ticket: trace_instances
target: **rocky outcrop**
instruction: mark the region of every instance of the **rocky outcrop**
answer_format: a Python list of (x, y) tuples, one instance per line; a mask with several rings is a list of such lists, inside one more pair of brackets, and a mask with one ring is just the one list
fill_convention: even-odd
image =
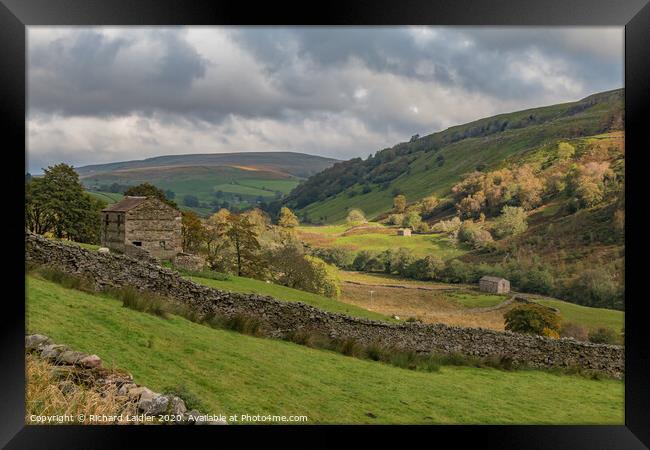
[(401, 323), (392, 324), (323, 311), (300, 302), (285, 302), (267, 296), (234, 293), (208, 288), (181, 277), (177, 272), (122, 255), (101, 254), (76, 247), (63, 245), (29, 233), (26, 236), (26, 258), (28, 262), (54, 265), (67, 272), (86, 277), (99, 288), (109, 286), (118, 287), (127, 285), (165, 295), (172, 301), (191, 306), (199, 315), (212, 314), (224, 317), (247, 316), (257, 318), (266, 336), (285, 337), (299, 330), (311, 330), (338, 339), (352, 338), (365, 345), (374, 344), (419, 352), (458, 353), (475, 357), (498, 357), (510, 359), (514, 365), (525, 365), (537, 368), (558, 368), (579, 367), (603, 372), (612, 376), (622, 378), (624, 371), (624, 349), (620, 346), (586, 343), (567, 338), (558, 339), (481, 329), (453, 327), (441, 324)]
[[(76, 389), (76, 385), (82, 382), (86, 385), (101, 387), (114, 387), (117, 392), (118, 397), (124, 400), (123, 405), (135, 405), (135, 411), (123, 411), (124, 414), (138, 413), (152, 416), (158, 422), (184, 424), (208, 424), (212, 425), (227, 424), (227, 422), (193, 410), (188, 412), (184, 400), (174, 395), (166, 395), (155, 392), (134, 382), (131, 374), (120, 374), (104, 369), (100, 358), (96, 355), (89, 355), (69, 349), (67, 346), (53, 343), (51, 339), (41, 334), (32, 334), (25, 337), (25, 351), (54, 365), (52, 372), (55, 378), (63, 380), (59, 383), (59, 388), (65, 393)], [(157, 420), (159, 416), (163, 416), (161, 420)]]

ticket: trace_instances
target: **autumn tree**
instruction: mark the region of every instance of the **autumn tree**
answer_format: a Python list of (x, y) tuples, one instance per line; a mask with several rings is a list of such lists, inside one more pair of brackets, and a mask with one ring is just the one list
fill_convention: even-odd
[(421, 210), (422, 214), (425, 215), (431, 214), (435, 209), (439, 203), (439, 201), (436, 196), (431, 195), (424, 198), (420, 200)]
[(346, 220), (348, 224), (352, 225), (362, 223), (366, 223), (367, 221), (364, 214), (362, 210), (355, 208), (350, 210), (347, 216)]
[(407, 202), (405, 196), (400, 194), (400, 195), (395, 196), (393, 200), (393, 210), (397, 213), (404, 213), (406, 209)]
[(146, 182), (130, 187), (124, 191), (124, 196), (141, 196), (157, 198), (163, 202), (174, 208), (178, 207), (176, 203), (168, 197), (164, 191), (151, 184), (147, 182)]
[(182, 214), (182, 226), (181, 230), (182, 238), (182, 246), (184, 251), (191, 253), (199, 251), (201, 248), (202, 244), (205, 240), (206, 230), (197, 214), (191, 211), (184, 211)]
[(278, 220), (278, 225), (283, 228), (288, 229), (292, 229), (298, 226), (299, 222), (297, 216), (287, 207), (281, 207)]
[(234, 254), (236, 274), (239, 276), (253, 276), (258, 275), (263, 270), (265, 265), (260, 253), (261, 247), (255, 232), (255, 227), (245, 215), (240, 215), (231, 214), (229, 222), (230, 227), (226, 234), (227, 238), (227, 243), (232, 247)]

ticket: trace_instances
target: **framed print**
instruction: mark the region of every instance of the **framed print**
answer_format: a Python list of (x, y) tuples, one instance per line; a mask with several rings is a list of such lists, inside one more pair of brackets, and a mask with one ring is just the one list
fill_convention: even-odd
[(5, 279), (13, 288), (7, 299), (3, 336), (2, 443), (9, 448), (123, 447), (136, 438), (214, 438), (251, 433), (330, 437), (331, 431), (358, 432), (382, 441), (391, 436), (399, 443), (415, 433), (430, 441), (479, 439), (496, 448), (646, 448), (650, 440), (647, 331), (642, 282), (645, 124), (650, 86), (645, 65), (650, 58), (650, 5), (639, 1), (393, 2), (322, 4), (311, 10), (267, 5), (256, 8), (231, 2), (1, 1), (2, 109), (13, 146), (8, 147), (6, 214), (8, 268), (18, 273)]

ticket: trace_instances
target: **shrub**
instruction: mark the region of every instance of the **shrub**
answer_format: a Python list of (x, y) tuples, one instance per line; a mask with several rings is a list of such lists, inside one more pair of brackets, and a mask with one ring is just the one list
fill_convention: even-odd
[(489, 232), (478, 225), (470, 221), (464, 221), (461, 225), (458, 232), (458, 241), (469, 245), (474, 248), (478, 249), (485, 248), (493, 242), (493, 238)]
[(536, 304), (526, 304), (517, 306), (504, 314), (505, 324), (505, 329), (514, 332), (530, 334), (544, 335), (544, 330), (547, 329), (547, 334), (551, 331), (558, 332), (560, 328), (560, 316), (548, 308), (544, 306)]
[(169, 309), (168, 302), (165, 298), (153, 293), (144, 291), (140, 291), (130, 286), (125, 286), (120, 288), (109, 288), (104, 291), (111, 296), (123, 302), (123, 306), (134, 310), (147, 313), (161, 317), (166, 318)]
[(560, 330), (560, 336), (573, 338), (577, 340), (584, 341), (588, 341), (588, 332), (587, 328), (581, 325), (572, 322), (568, 322), (563, 324)]
[(444, 221), (444, 220), (436, 223), (431, 227), (431, 231), (445, 233), (450, 237), (455, 240), (456, 239), (461, 225), (461, 221), (459, 217), (453, 217), (452, 219)]
[(44, 265), (46, 266), (41, 266), (33, 267), (32, 271), (41, 277), (60, 285), (65, 288), (78, 290), (86, 292), (94, 292), (94, 286), (92, 281), (80, 275), (67, 273), (56, 267)]
[(593, 343), (606, 344), (616, 344), (618, 341), (616, 334), (612, 329), (601, 327), (589, 333), (588, 337), (589, 341)]

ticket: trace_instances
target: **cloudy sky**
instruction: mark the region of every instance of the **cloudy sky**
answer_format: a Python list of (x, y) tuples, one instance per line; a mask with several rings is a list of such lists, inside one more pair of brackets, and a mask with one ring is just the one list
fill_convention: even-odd
[(288, 150), (345, 159), (366, 155), (409, 139), (412, 134), (427, 134), (489, 115), (579, 99), (595, 92), (623, 87), (623, 28), (357, 27), (269, 27), (152, 27), (89, 28), (28, 27), (28, 168), (33, 174), (58, 161), (79, 165), (143, 158), (167, 154)]

